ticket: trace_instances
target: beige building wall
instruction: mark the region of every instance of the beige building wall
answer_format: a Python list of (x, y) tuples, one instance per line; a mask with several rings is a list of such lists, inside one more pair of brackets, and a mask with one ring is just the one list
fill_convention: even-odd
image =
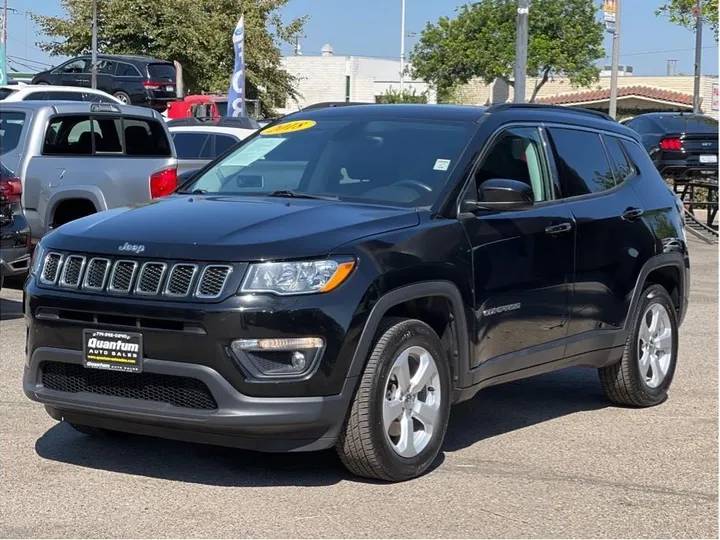
[[(499, 80), (487, 86), (481, 81), (474, 81), (457, 89), (455, 101), (462, 104), (483, 105), (512, 101), (514, 95), (513, 88)], [(618, 87), (645, 86), (689, 94), (693, 94), (693, 76), (628, 76), (618, 78)], [(574, 87), (567, 78), (555, 77), (547, 82), (540, 90), (537, 97), (547, 97), (562, 94), (605, 89), (610, 88), (610, 77), (602, 77), (595, 83), (586, 87)], [(718, 111), (711, 111), (712, 93), (713, 83), (718, 84), (718, 77), (705, 76), (701, 77), (701, 109), (705, 113), (718, 118)], [(528, 100), (534, 90), (538, 79), (528, 79), (526, 86), (526, 96)]]

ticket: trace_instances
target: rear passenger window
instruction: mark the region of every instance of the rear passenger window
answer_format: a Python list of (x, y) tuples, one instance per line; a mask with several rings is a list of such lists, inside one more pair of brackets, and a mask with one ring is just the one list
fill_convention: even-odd
[(29, 93), (22, 99), (25, 101), (42, 101), (46, 99), (47, 92), (43, 91), (39, 91), (41, 92), (35, 92)]
[(129, 155), (151, 157), (171, 157), (170, 145), (165, 131), (157, 121), (138, 118), (125, 118), (123, 121), (126, 154)]
[(62, 116), (51, 119), (46, 134), (43, 149), (43, 154), (56, 155), (92, 155), (92, 124), (88, 115), (71, 115), (67, 116)]
[(209, 159), (209, 135), (200, 133), (184, 133), (180, 132), (174, 134), (173, 137), (178, 159), (203, 159), (202, 155), (207, 154), (207, 159)]
[(141, 73), (133, 65), (125, 63), (118, 63), (116, 70), (116, 76), (135, 77), (142, 77)]
[(84, 97), (84, 93), (80, 92), (67, 92), (61, 91), (55, 92), (49, 91), (44, 99), (52, 101), (83, 101)]
[(216, 157), (224, 153), (237, 144), (238, 140), (233, 137), (225, 135), (216, 135), (215, 138), (215, 157)]
[(616, 186), (612, 168), (604, 148), (599, 134), (578, 130), (559, 128), (550, 128), (549, 132), (553, 143), (563, 197), (565, 198), (603, 192)]
[(605, 142), (606, 148), (614, 164), (618, 174), (617, 183), (621, 183), (634, 174), (635, 170), (622, 147), (620, 140), (616, 137), (602, 135)]

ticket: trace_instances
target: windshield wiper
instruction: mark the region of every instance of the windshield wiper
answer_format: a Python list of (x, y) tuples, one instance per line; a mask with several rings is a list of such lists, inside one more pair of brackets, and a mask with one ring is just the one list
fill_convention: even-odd
[(175, 192), (178, 194), (199, 194), (197, 195), (203, 194), (207, 194), (208, 192), (207, 190), (203, 189), (196, 189), (192, 191), (188, 191), (184, 190)]
[(305, 193), (299, 193), (292, 190), (278, 190), (268, 194), (268, 196), (273, 197), (280, 197), (303, 198), (308, 199), (327, 200), (336, 201), (340, 199), (336, 196), (328, 196)]

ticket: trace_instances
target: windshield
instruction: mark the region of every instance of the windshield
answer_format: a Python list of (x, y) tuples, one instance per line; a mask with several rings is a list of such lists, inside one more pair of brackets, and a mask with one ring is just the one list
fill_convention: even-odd
[(415, 121), (406, 119), (364, 119), (301, 120), (284, 122), (265, 129), (180, 191), (230, 195), (265, 195), (278, 191), (290, 190), (296, 194), (332, 196), (344, 200), (355, 200), (404, 206), (431, 205), (471, 137), (472, 125), (428, 120)]

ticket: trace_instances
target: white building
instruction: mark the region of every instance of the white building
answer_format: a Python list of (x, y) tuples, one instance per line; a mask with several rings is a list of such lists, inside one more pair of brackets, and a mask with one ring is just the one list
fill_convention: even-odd
[[(277, 107), (278, 112), (285, 114), (296, 111), (306, 106), (321, 102), (336, 101), (345, 101), (373, 103), (390, 89), (400, 91), (400, 60), (395, 60), (353, 56), (336, 56), (330, 44), (324, 46), (320, 56), (306, 56), (300, 55), (283, 57), (282, 62), (284, 68), (297, 79), (296, 90), (299, 95), (297, 102), (288, 102)], [(410, 76), (406, 76), (404, 82), (404, 90), (419, 94), (427, 93), (427, 103), (436, 103), (436, 95), (426, 82), (411, 80)]]

